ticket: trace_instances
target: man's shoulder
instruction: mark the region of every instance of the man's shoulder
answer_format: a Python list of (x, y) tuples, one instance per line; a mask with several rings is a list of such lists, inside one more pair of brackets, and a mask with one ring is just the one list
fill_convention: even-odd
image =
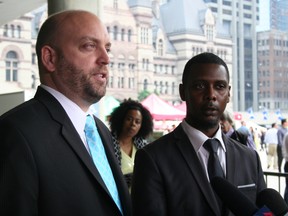
[(242, 144), (247, 145), (248, 134), (244, 131), (240, 130), (234, 130), (232, 134), (231, 133), (230, 138), (232, 138), (232, 139), (237, 141)]

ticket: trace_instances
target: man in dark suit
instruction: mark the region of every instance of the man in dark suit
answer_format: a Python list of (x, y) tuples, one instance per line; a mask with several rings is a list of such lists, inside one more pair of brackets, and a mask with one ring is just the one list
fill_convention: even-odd
[(219, 167), (225, 179), (237, 187), (255, 204), (257, 193), (266, 187), (263, 176), (260, 160), (256, 151), (227, 137), (221, 132), (220, 117), (224, 111), (230, 99), (229, 72), (226, 63), (219, 57), (211, 53), (203, 53), (194, 57), (187, 62), (183, 73), (182, 82), (179, 87), (181, 99), (186, 102), (187, 110), (186, 118), (182, 122), (175, 130), (143, 148), (136, 153), (132, 191), (132, 198), (133, 214), (139, 216), (156, 216), (179, 215), (184, 216), (189, 215), (198, 216), (227, 215), (231, 214), (214, 192), (210, 184), (210, 171), (207, 167), (209, 163), (210, 154), (203, 145), (207, 139), (215, 138), (219, 146), (217, 152), (217, 160), (221, 163)]
[(116, 185), (116, 192), (121, 204), (117, 206), (112, 197), (107, 185), (102, 178), (90, 155), (90, 149), (85, 136), (84, 127), (90, 105), (99, 101), (105, 94), (108, 77), (109, 51), (111, 46), (106, 28), (94, 14), (84, 11), (64, 11), (49, 17), (42, 26), (37, 39), (36, 50), (38, 58), (40, 79), (41, 83), (34, 98), (0, 116), (0, 215), (27, 216), (37, 215), (46, 216), (90, 216), (94, 215), (109, 216), (131, 216), (131, 204), (129, 192), (114, 153), (111, 135), (108, 129), (98, 118), (94, 117), (104, 148), (105, 154), (112, 172), (112, 178)]

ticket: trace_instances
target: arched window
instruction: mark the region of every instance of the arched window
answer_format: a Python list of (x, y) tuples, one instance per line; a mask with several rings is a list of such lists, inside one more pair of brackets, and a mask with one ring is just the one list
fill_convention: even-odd
[(11, 36), (14, 37), (15, 37), (15, 26), (13, 25), (11, 25)]
[(6, 55), (6, 59), (5, 63), (6, 69), (6, 81), (18, 81), (18, 58), (16, 52), (12, 51), (9, 51)]
[(21, 36), (21, 26), (17, 25), (15, 32), (15, 36), (16, 38), (20, 38)]

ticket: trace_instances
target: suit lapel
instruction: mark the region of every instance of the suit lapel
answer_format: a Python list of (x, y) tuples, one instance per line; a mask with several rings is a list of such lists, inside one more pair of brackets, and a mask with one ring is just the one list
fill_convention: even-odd
[(62, 132), (61, 132), (63, 137), (71, 147), (75, 153), (86, 166), (87, 168), (95, 178), (97, 181), (110, 196), (110, 194), (92, 160), (81, 139), (65, 111), (59, 102), (49, 93), (45, 90), (39, 86), (36, 93), (35, 98), (44, 104), (48, 109), (53, 119), (58, 122), (62, 125)]
[(228, 137), (227, 137), (223, 135), (222, 137), (226, 147), (226, 178), (229, 182), (234, 183), (235, 181), (236, 176), (234, 175), (236, 174), (235, 169), (235, 157), (232, 155), (235, 155), (234, 150), (235, 152), (234, 144), (229, 141)]
[(103, 181), (98, 171), (95, 166), (91, 157), (85, 147), (82, 141), (75, 130), (74, 127), (70, 127), (70, 124), (64, 124), (66, 123), (63, 124), (62, 133), (63, 137), (67, 140), (67, 143), (71, 146), (75, 153), (75, 154), (79, 156), (79, 157), (99, 183), (103, 188), (109, 195), (110, 197), (110, 194)]
[(187, 165), (190, 169), (193, 176), (199, 187), (203, 193), (207, 201), (211, 207), (215, 212), (216, 215), (221, 215), (219, 207), (215, 195), (211, 186), (203, 169), (196, 152), (195, 151), (187, 136), (184, 132), (181, 125), (174, 130), (174, 132), (176, 139), (176, 144), (184, 158), (187, 163)]
[(106, 126), (99, 119), (95, 118), (96, 123), (105, 149), (106, 155), (110, 165), (117, 187), (120, 199), (122, 204), (123, 211), (125, 214), (125, 210), (127, 213), (127, 209), (123, 209), (127, 206), (130, 206), (130, 203), (127, 203), (127, 200), (130, 200), (130, 197), (128, 187), (123, 177), (123, 175), (115, 155), (114, 151), (114, 147), (112, 143), (113, 143), (110, 131), (106, 130)]

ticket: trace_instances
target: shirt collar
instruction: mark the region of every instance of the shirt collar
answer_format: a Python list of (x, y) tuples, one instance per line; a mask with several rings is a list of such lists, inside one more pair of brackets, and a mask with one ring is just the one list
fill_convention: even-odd
[[(193, 127), (189, 125), (186, 121), (187, 120), (183, 120), (181, 124), (181, 125), (183, 129), (187, 135), (192, 145), (196, 152), (198, 152), (200, 148), (209, 137), (204, 134), (204, 133)], [(221, 144), (222, 149), (223, 147), (224, 152), (226, 152), (226, 148), (224, 144), (224, 142), (222, 138), (222, 132), (220, 124), (219, 123), (219, 127), (216, 133), (212, 138), (216, 138)]]

